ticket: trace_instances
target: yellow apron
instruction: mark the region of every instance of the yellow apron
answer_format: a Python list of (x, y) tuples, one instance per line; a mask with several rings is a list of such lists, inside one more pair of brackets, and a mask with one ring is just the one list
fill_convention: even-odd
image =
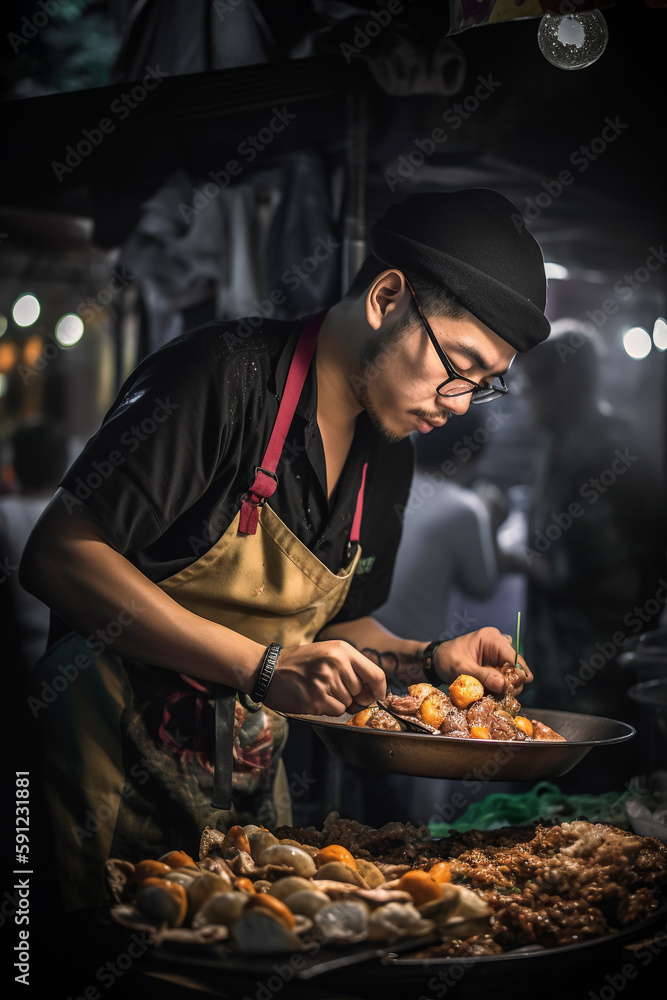
[[(50, 649), (37, 667), (35, 681), (56, 688), (54, 681), (68, 674), (73, 678), (40, 713), (45, 743), (44, 790), (57, 849), (56, 865), (64, 906), (69, 910), (108, 902), (103, 861), (112, 856), (135, 861), (181, 848), (197, 858), (201, 832), (206, 825), (224, 831), (232, 825), (258, 820), (266, 827), (291, 822), (291, 811), (281, 754), (287, 735), (287, 720), (231, 689), (199, 682), (171, 670), (142, 664), (109, 653), (93, 654), (83, 637), (72, 633)], [(330, 571), (286, 526), (265, 501), (275, 488), (274, 472), (313, 352), (324, 312), (307, 321), (293, 359), (270, 446), (239, 513), (216, 544), (194, 563), (158, 584), (174, 600), (195, 613), (264, 644), (298, 645), (311, 642), (343, 605), (362, 551), (358, 543), (366, 465), (358, 498), (346, 564), (337, 574)], [(220, 801), (231, 790), (231, 802)]]

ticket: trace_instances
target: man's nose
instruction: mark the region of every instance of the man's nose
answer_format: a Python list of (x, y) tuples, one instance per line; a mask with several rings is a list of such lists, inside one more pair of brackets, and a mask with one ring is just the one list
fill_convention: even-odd
[(445, 410), (455, 415), (462, 415), (466, 413), (470, 405), (472, 397), (470, 393), (458, 396), (446, 397), (438, 395), (437, 400)]

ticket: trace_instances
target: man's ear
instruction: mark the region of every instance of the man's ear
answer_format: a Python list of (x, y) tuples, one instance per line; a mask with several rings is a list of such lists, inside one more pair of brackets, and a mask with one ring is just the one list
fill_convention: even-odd
[(366, 301), (366, 320), (373, 329), (378, 330), (386, 317), (391, 317), (406, 308), (409, 294), (403, 273), (396, 269), (387, 269), (375, 278), (367, 294)]

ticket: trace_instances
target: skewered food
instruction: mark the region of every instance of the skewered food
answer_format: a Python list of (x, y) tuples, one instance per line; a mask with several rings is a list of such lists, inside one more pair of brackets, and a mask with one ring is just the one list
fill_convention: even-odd
[(388, 694), (384, 703), (386, 710), (376, 703), (353, 715), (346, 725), (394, 731), (415, 729), (439, 736), (452, 736), (483, 740), (522, 741), (562, 741), (566, 739), (542, 723), (521, 715), (521, 705), (513, 694), (514, 666), (508, 662), (501, 668), (506, 680), (505, 692), (500, 697), (486, 693), (480, 681), (469, 675), (461, 674), (449, 687), (449, 693), (425, 683), (410, 686), (408, 695)]

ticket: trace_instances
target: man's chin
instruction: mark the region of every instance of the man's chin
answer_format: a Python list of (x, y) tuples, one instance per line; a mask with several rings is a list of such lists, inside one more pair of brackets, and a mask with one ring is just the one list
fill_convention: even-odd
[(367, 412), (373, 426), (385, 442), (393, 444), (398, 443), (408, 437), (411, 431), (407, 430), (402, 433), (388, 426), (376, 412), (367, 407)]

